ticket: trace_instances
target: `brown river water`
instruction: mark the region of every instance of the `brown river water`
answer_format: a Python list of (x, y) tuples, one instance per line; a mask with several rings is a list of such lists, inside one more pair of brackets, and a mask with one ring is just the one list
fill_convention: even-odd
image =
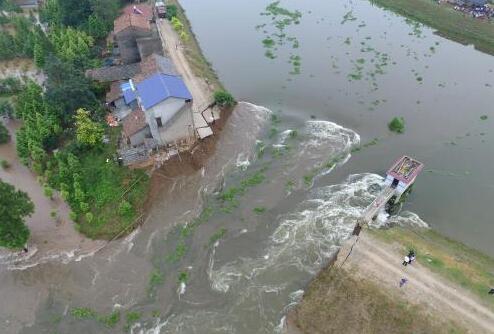
[[(56, 260), (26, 268), (22, 265), (0, 268), (0, 333), (122, 333), (127, 311), (137, 312), (141, 318), (127, 328), (133, 333), (281, 333), (285, 313), (300, 299), (304, 288), (349, 234), (360, 213), (379, 191), (383, 173), (396, 158), (407, 153), (427, 164), (402, 212), (396, 217), (379, 217), (376, 226), (390, 223), (428, 226), (494, 256), (494, 245), (490, 239), (494, 232), (490, 208), (494, 193), (491, 171), (494, 157), (492, 124), (494, 117), (490, 102), (494, 84), (494, 58), (435, 35), (430, 29), (409, 22), (366, 1), (281, 1), (279, 6), (300, 11), (301, 17), (276, 25), (281, 13), (260, 15), (269, 3), (265, 0), (243, 1), (214, 0), (207, 2), (181, 0), (201, 46), (227, 88), (241, 101), (232, 115), (219, 140), (216, 152), (201, 170), (170, 178), (156, 200), (147, 221), (140, 229), (91, 256)], [(75, 307), (89, 307), (103, 315), (121, 309), (123, 319), (112, 329), (94, 319), (78, 320), (69, 313)], [(407, 125), (404, 135), (390, 134), (386, 125), (393, 116), (403, 116)], [(350, 155), (352, 146), (369, 142), (378, 137), (376, 143)], [(183, 230), (184, 223), (198, 227)], [(161, 279), (149, 279), (153, 273)]]

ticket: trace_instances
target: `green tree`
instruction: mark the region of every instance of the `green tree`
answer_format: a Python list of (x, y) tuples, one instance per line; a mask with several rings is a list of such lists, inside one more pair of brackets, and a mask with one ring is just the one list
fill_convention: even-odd
[(166, 18), (169, 20), (177, 16), (177, 6), (175, 5), (167, 5), (166, 8)]
[(4, 123), (0, 122), (0, 144), (4, 144), (10, 141), (10, 137), (9, 133), (7, 129), (3, 124)]
[(90, 146), (94, 146), (101, 143), (104, 135), (104, 130), (101, 124), (94, 121), (90, 118), (89, 112), (83, 109), (78, 109), (75, 116), (76, 122), (76, 137), (79, 142), (86, 145)]
[(46, 52), (46, 50), (43, 41), (38, 36), (35, 41), (33, 53), (34, 61), (37, 67), (39, 68), (43, 68), (45, 64)]
[(87, 23), (87, 27), (86, 29), (89, 35), (90, 35), (96, 39), (100, 39), (105, 37), (107, 35), (108, 31), (108, 27), (105, 21), (100, 17), (94, 14), (92, 14), (88, 19)]
[(57, 113), (63, 125), (67, 126), (72, 125), (74, 113), (78, 108), (93, 109), (97, 108), (99, 104), (91, 88), (90, 82), (81, 71), (76, 68), (73, 64), (63, 62), (52, 56), (47, 58), (45, 68), (45, 72), (47, 76), (45, 97), (47, 101)]
[(3, 217), (0, 221), (0, 246), (12, 249), (18, 249), (23, 247), (26, 243), (30, 235), (30, 231), (24, 223), (24, 218), (31, 215), (34, 211), (34, 205), (26, 193), (15, 189), (12, 185), (5, 183), (0, 180), (0, 217)]
[(58, 0), (46, 0), (43, 6), (40, 11), (40, 20), (47, 23), (52, 27), (60, 26), (62, 22), (62, 14), (60, 5)]
[(87, 61), (90, 55), (91, 49), (94, 44), (94, 39), (86, 33), (82, 31), (70, 27), (68, 28), (63, 28), (55, 29), (50, 33), (49, 38), (52, 44), (56, 54), (61, 59), (68, 62), (81, 61)]

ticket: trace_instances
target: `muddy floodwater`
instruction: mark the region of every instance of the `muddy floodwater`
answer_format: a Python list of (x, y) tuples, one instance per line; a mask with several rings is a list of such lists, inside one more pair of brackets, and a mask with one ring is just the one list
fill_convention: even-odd
[[(267, 8), (269, 1), (181, 0), (200, 43), (226, 88), (241, 101), (222, 133), (215, 153), (202, 168), (187, 170), (179, 178), (160, 171), (163, 184), (145, 224), (123, 240), (115, 241), (94, 255), (62, 262), (54, 261), (30, 267), (0, 268), (0, 333), (240, 333), (274, 333), (283, 331), (284, 315), (302, 296), (304, 288), (350, 233), (363, 208), (378, 194), (385, 170), (402, 154), (412, 155), (427, 165), (401, 213), (394, 217), (380, 216), (375, 224), (426, 225), (494, 256), (491, 202), (494, 197), (494, 182), (491, 174), (494, 161), (492, 96), (494, 91), (494, 57), (440, 37), (427, 28), (376, 7), (366, 1), (282, 1)], [(395, 115), (405, 119), (405, 134), (391, 134), (386, 125)], [(113, 328), (103, 317), (119, 310), (122, 317)], [(81, 317), (81, 307), (92, 309), (94, 314)]]

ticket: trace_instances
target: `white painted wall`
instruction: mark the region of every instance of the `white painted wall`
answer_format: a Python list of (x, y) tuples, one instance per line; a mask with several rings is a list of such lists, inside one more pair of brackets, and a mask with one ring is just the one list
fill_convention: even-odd
[[(147, 123), (149, 124), (153, 138), (158, 141), (161, 145), (165, 145), (177, 140), (185, 138), (189, 136), (189, 125), (191, 128), (193, 123), (190, 111), (188, 108), (183, 109), (186, 103), (185, 100), (171, 97), (160, 103), (145, 111)], [(160, 116), (163, 127), (158, 128), (156, 118)]]

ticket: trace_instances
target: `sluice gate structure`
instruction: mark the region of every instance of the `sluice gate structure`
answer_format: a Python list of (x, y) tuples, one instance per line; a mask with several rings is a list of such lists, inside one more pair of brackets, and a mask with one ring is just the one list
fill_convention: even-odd
[(392, 211), (393, 207), (397, 206), (410, 190), (417, 176), (422, 170), (424, 166), (422, 163), (408, 156), (403, 156), (394, 163), (392, 167), (388, 170), (385, 181), (385, 187), (369, 206), (365, 210), (355, 227), (353, 234), (358, 235), (362, 227), (370, 223), (376, 218), (383, 208), (387, 211)]

